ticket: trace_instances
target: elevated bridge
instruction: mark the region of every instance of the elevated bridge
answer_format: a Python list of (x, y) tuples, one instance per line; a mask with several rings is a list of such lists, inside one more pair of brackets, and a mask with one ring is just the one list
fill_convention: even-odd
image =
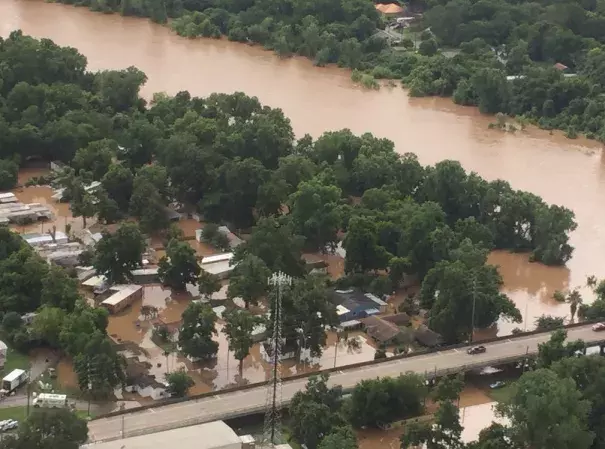
[[(266, 396), (265, 383), (244, 386), (238, 389), (219, 391), (171, 403), (157, 404), (119, 412), (89, 422), (89, 437), (91, 441), (104, 441), (145, 434), (217, 420), (231, 419), (262, 412), (265, 406)], [(340, 385), (345, 389), (351, 389), (362, 380), (388, 376), (394, 377), (407, 372), (412, 372), (423, 375), (429, 378), (467, 371), (488, 366), (496, 366), (515, 362), (537, 354), (539, 344), (549, 340), (551, 332), (533, 332), (525, 334), (504, 337), (480, 343), (488, 349), (485, 353), (474, 355), (467, 355), (468, 344), (440, 349), (426, 353), (414, 354), (358, 364), (330, 370), (330, 385)], [(568, 340), (582, 339), (589, 346), (600, 346), (602, 355), (605, 347), (605, 332), (601, 333), (592, 331), (592, 323), (567, 326)], [(283, 405), (287, 405), (295, 393), (304, 389), (308, 376), (318, 373), (309, 373), (304, 375), (284, 380), (282, 388)]]

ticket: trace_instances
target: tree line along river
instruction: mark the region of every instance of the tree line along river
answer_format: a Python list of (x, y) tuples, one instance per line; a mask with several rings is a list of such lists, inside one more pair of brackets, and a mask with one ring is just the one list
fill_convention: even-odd
[[(49, 38), (59, 45), (75, 47), (88, 58), (89, 70), (120, 69), (133, 65), (145, 72), (149, 78), (141, 93), (149, 99), (154, 92), (176, 93), (184, 89), (199, 97), (212, 93), (242, 91), (269, 106), (282, 108), (298, 136), (308, 133), (316, 137), (325, 131), (348, 128), (357, 134), (368, 132), (394, 141), (398, 152), (416, 152), (422, 164), (432, 164), (444, 159), (459, 160), (467, 170), (475, 171), (487, 180), (499, 178), (506, 180), (515, 188), (529, 191), (541, 196), (547, 202), (563, 205), (575, 211), (578, 226), (570, 241), (575, 247), (574, 256), (563, 269), (528, 263), (526, 256), (497, 253), (490, 255), (490, 261), (500, 266), (505, 283), (505, 291), (517, 305), (530, 327), (534, 317), (544, 314), (568, 315), (568, 305), (555, 305), (551, 299), (553, 291), (583, 285), (588, 275), (605, 276), (605, 209), (600, 207), (605, 196), (605, 165), (600, 144), (582, 139), (568, 140), (562, 134), (530, 129), (512, 134), (487, 128), (493, 117), (482, 116), (476, 109), (456, 106), (447, 98), (410, 99), (406, 91), (398, 87), (368, 91), (352, 85), (349, 71), (333, 68), (317, 68), (303, 58), (282, 59), (260, 48), (219, 40), (190, 40), (176, 36), (169, 29), (142, 19), (94, 13), (85, 9), (33, 0), (3, 0), (0, 4), (0, 35), (6, 36), (16, 28), (37, 38)], [(584, 289), (586, 301), (591, 294)]]

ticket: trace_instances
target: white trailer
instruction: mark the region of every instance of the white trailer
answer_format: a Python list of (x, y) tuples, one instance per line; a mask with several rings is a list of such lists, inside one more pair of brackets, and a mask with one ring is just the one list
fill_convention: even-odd
[(54, 408), (63, 408), (67, 406), (67, 395), (63, 394), (40, 393), (33, 401), (33, 406), (37, 408), (41, 407)]
[(10, 373), (2, 379), (2, 388), (0, 391), (0, 393), (5, 394), (10, 393), (22, 385), (26, 383), (29, 377), (28, 372), (20, 369), (15, 369)]

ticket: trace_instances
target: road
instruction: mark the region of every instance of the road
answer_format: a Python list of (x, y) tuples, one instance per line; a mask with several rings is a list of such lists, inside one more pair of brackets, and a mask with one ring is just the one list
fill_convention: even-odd
[[(149, 433), (211, 421), (238, 417), (262, 411), (265, 406), (266, 387), (262, 386), (248, 390), (220, 393), (213, 396), (134, 412), (118, 416), (94, 420), (89, 423), (89, 437), (91, 441), (101, 441), (121, 438), (122, 431), (126, 437)], [(394, 376), (411, 371), (420, 374), (434, 373), (441, 374), (451, 373), (521, 359), (524, 355), (537, 353), (538, 345), (549, 339), (550, 333), (544, 333), (485, 344), (487, 349), (486, 353), (475, 355), (468, 355), (465, 348), (445, 350), (420, 356), (389, 361), (378, 364), (349, 369), (344, 368), (331, 374), (330, 384), (342, 385), (346, 389), (351, 388), (362, 380), (379, 377)], [(586, 343), (605, 341), (605, 334), (592, 331), (590, 325), (568, 329), (568, 340), (583, 339)], [(303, 378), (284, 382), (282, 388), (282, 399), (284, 404), (288, 403), (296, 392), (304, 389), (307, 380)]]

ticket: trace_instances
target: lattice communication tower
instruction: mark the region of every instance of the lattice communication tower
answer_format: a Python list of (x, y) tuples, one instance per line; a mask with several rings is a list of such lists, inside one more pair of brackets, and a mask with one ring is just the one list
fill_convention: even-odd
[(270, 353), (271, 361), (271, 369), (270, 380), (267, 385), (266, 404), (264, 427), (264, 440), (268, 445), (273, 446), (281, 443), (281, 404), (282, 400), (281, 361), (282, 345), (284, 344), (282, 334), (282, 296), (284, 287), (290, 286), (292, 282), (292, 278), (281, 272), (273, 274), (268, 280), (269, 285), (275, 286), (274, 300), (272, 317), (272, 336), (270, 342), (271, 349)]

